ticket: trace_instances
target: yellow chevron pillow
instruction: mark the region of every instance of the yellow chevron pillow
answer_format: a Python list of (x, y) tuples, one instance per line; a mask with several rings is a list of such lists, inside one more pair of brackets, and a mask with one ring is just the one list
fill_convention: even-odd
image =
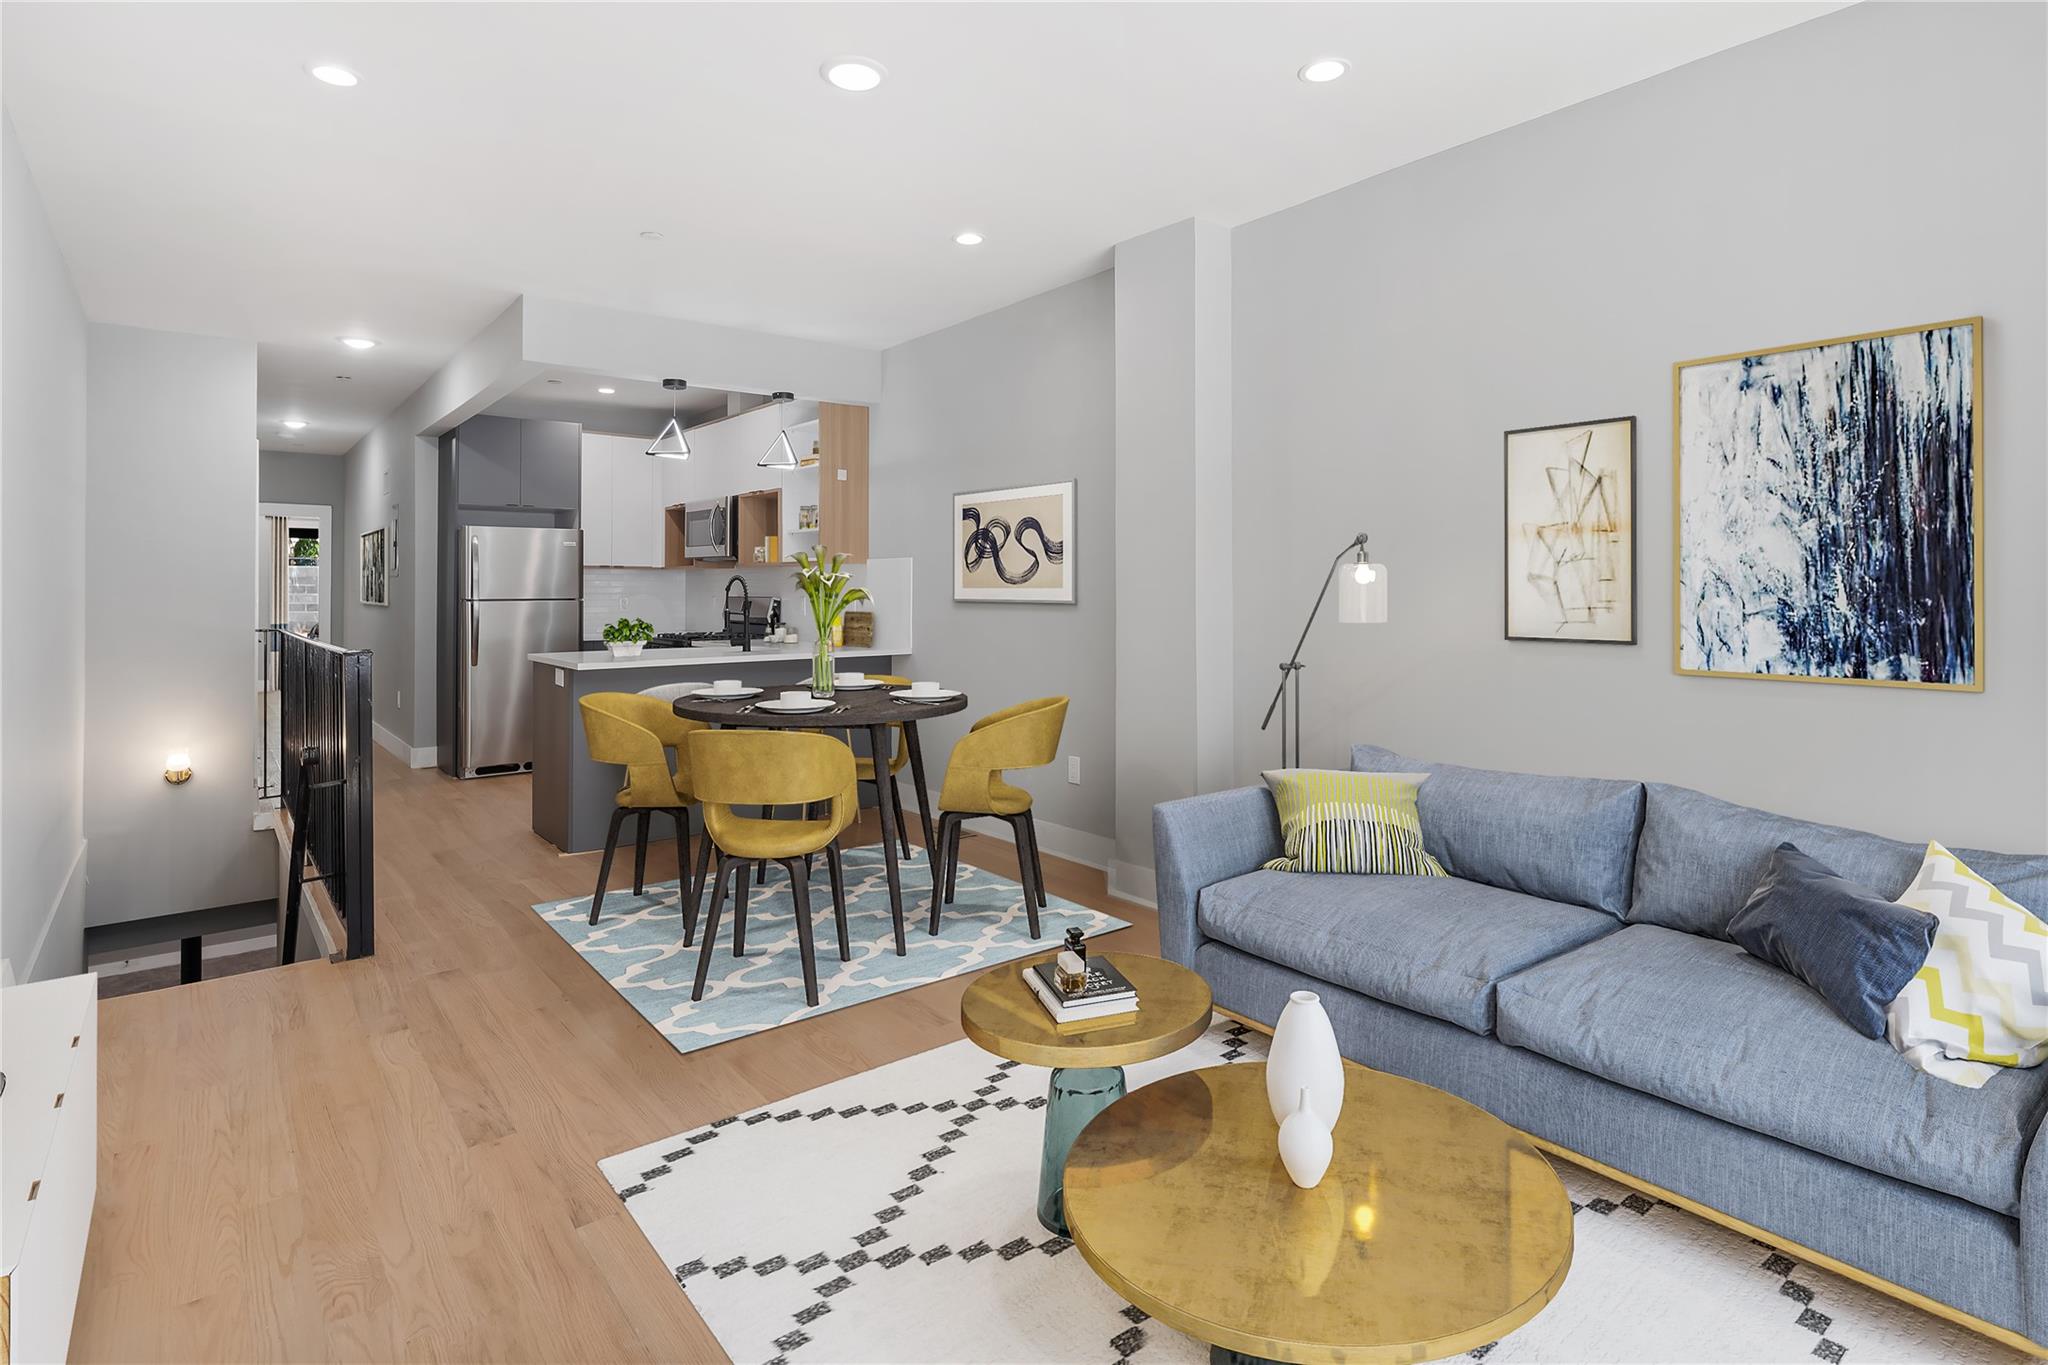
[(1930, 843), (1921, 870), (1897, 903), (1937, 916), (1940, 925), (1926, 963), (1887, 1009), (1887, 1031), (1891, 1042), (1912, 1065), (1934, 1076), (1971, 1088), (1981, 1087), (2001, 1068), (2029, 1068), (2048, 1060), (2048, 925), (1971, 870), (1939, 843)]
[(1281, 824), (1285, 856), (1265, 863), (1267, 869), (1297, 872), (1435, 876), (1449, 875), (1424, 849), (1416, 802), (1417, 788), (1428, 774), (1287, 769), (1265, 772), (1264, 777), (1273, 794)]

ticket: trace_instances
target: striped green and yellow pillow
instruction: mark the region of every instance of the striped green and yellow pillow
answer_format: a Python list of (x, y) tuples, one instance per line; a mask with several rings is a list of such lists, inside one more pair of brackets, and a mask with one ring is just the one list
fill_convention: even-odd
[(1424, 850), (1416, 802), (1417, 790), (1427, 774), (1288, 769), (1263, 773), (1274, 797), (1280, 818), (1285, 856), (1265, 863), (1267, 869), (1296, 872), (1446, 877), (1445, 869)]

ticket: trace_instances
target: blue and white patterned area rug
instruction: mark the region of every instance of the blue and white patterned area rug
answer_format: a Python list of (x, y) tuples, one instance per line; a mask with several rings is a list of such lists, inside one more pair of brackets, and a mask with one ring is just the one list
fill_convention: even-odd
[(810, 890), (820, 1004), (806, 1005), (789, 878), (771, 864), (766, 886), (750, 886), (745, 958), (731, 953), (733, 916), (729, 895), (703, 1001), (690, 1000), (700, 946), (684, 947), (677, 882), (655, 883), (638, 897), (627, 888), (607, 891), (598, 925), (588, 925), (589, 895), (536, 905), (532, 908), (679, 1051), (686, 1052), (1057, 947), (1071, 925), (1092, 937), (1126, 927), (1128, 921), (1052, 896), (1040, 914), (1040, 938), (1032, 940), (1020, 884), (962, 862), (954, 901), (943, 909), (938, 936), (929, 935), (930, 869), (921, 849), (901, 865), (907, 956), (895, 956), (884, 861), (879, 846), (863, 846), (843, 852), (852, 961), (840, 962), (825, 861), (816, 859)]
[[(1208, 1349), (1117, 1298), (1064, 1239), (1047, 1234), (1034, 1214), (1047, 1071), (997, 1059), (964, 1040), (603, 1160), (600, 1169), (727, 1354), (741, 1365), (851, 1365), (855, 1362), (1096, 1362), (1100, 1365), (1203, 1365)], [(2023, 1365), (2018, 1354), (1730, 1231), (1567, 1164), (1558, 1165), (1574, 1208), (1575, 1260), (1556, 1301), (1514, 1334), (1458, 1359), (1494, 1365), (1552, 1365), (1558, 1362), (1940, 1362)], [(1187, 1068), (1264, 1059), (1266, 1038), (1225, 1020), (1178, 1054), (1127, 1069), (1132, 1088)]]

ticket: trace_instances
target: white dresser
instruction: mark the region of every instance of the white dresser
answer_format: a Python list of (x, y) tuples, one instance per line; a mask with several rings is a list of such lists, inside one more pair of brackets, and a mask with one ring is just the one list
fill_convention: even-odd
[(0, 1365), (12, 1362), (60, 1362), (66, 1359), (95, 1194), (97, 1169), (96, 974), (83, 975), (0, 989), (0, 1070), (6, 1071), (6, 1089), (0, 1096)]

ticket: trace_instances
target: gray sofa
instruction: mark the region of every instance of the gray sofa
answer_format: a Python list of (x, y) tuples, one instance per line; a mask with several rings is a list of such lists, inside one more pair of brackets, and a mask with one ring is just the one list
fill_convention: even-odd
[[(1972, 1091), (1910, 1068), (1885, 1041), (1859, 1036), (1802, 982), (1748, 956), (1724, 934), (1778, 842), (1786, 840), (1890, 898), (1907, 887), (1925, 847), (1777, 816), (1673, 786), (1494, 772), (1419, 761), (1359, 745), (1354, 770), (1430, 772), (1418, 799), (1426, 845), (1451, 878), (1311, 876), (1262, 870), (1282, 849), (1273, 801), (1263, 786), (1164, 803), (1154, 810), (1161, 949), (1206, 977), (1220, 1006), (1271, 1024), (1295, 988), (1320, 992), (1347, 1057), (1460, 1094), (1527, 1132), (2021, 1336), (2048, 1344), (2048, 1066), (2004, 1072)], [(2048, 859), (1956, 849), (1960, 858), (2037, 913), (2048, 907)]]

